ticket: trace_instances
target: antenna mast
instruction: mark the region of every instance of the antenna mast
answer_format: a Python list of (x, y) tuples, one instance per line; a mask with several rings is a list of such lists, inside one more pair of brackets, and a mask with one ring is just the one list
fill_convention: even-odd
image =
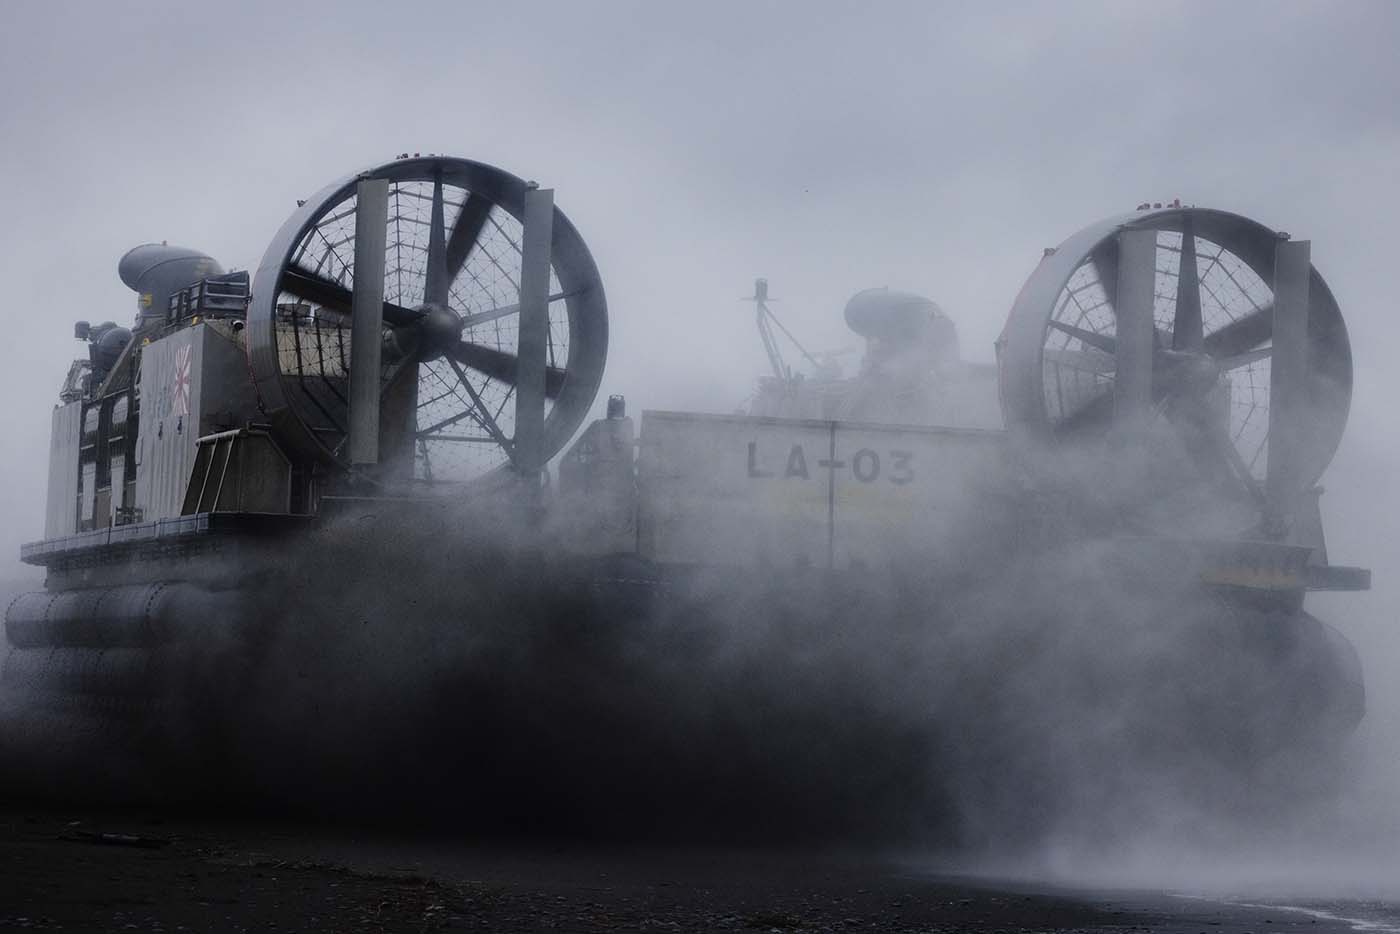
[(790, 380), (792, 376), (791, 369), (785, 362), (774, 328), (775, 326), (814, 368), (820, 367), (819, 363), (780, 321), (768, 306), (768, 281), (764, 278), (755, 279), (754, 294), (750, 300), (754, 302), (756, 307), (756, 322), (760, 337), (774, 374), (779, 380)]

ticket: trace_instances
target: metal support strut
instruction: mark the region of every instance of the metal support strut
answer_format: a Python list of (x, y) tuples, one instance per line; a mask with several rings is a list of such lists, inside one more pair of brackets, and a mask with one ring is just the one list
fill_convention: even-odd
[(1117, 334), (1114, 397), (1115, 426), (1124, 434), (1131, 434), (1146, 424), (1152, 407), (1153, 356), (1154, 346), (1154, 293), (1156, 262), (1156, 231), (1152, 229), (1128, 229), (1118, 234), (1119, 262), (1117, 272), (1116, 330)]
[(553, 191), (532, 186), (525, 191), (520, 287), (515, 432), (513, 451), (513, 466), (528, 480), (534, 481), (545, 466), (544, 435), (549, 318), (549, 296), (553, 215)]
[(1284, 539), (1288, 534), (1299, 499), (1309, 478), (1302, 474), (1310, 417), (1308, 406), (1308, 329), (1311, 269), (1310, 242), (1281, 240), (1276, 247), (1275, 262), (1272, 352), (1270, 375), (1270, 402), (1264, 530), (1271, 537)]
[(379, 462), (380, 371), (383, 334), (383, 301), (388, 200), (388, 181), (384, 179), (363, 179), (357, 185), (354, 282), (351, 301), (351, 351), (349, 393), (349, 461), (356, 465), (371, 465)]

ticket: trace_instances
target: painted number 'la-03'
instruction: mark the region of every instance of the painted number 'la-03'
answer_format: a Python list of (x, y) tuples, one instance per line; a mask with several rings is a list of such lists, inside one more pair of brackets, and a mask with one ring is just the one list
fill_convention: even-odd
[[(849, 462), (823, 456), (809, 461), (816, 469), (828, 471), (833, 477), (837, 470), (849, 469), (857, 480), (864, 483), (873, 483), (883, 478), (896, 485), (904, 485), (913, 481), (915, 476), (912, 465), (913, 452), (905, 450), (886, 450), (884, 457), (874, 449), (862, 448), (852, 455)], [(792, 445), (787, 455), (785, 464), (780, 471), (776, 462), (763, 457), (757, 441), (749, 441), (748, 446), (747, 469), (748, 477), (754, 479), (780, 478), (789, 479), (808, 479), (811, 475), (808, 455), (801, 444)]]

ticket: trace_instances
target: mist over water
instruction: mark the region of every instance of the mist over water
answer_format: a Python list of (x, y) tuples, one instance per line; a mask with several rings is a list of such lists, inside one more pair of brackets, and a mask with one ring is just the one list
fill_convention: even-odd
[[(1327, 491), (1322, 501), (1331, 561), (1367, 565), (1375, 571), (1371, 592), (1309, 595), (1306, 609), (1343, 632), (1357, 649), (1365, 680), (1367, 713), (1355, 731), (1336, 751), (1336, 770), (1317, 792), (1249, 811), (1224, 810), (1205, 820), (1191, 810), (1139, 825), (1125, 837), (1100, 845), (1085, 846), (1082, 840), (1052, 837), (1007, 858), (978, 863), (988, 873), (1055, 880), (1067, 884), (1175, 890), (1219, 897), (1299, 905), (1393, 930), (1400, 922), (1392, 906), (1400, 897), (1400, 693), (1391, 674), (1400, 663), (1400, 636), (1397, 631), (1395, 570), (1400, 564), (1392, 529), (1396, 506), (1392, 482), (1400, 460), (1383, 406), (1362, 393), (1375, 376), (1359, 372), (1359, 394), (1339, 457), (1322, 481)], [(1355, 347), (1360, 368), (1370, 355), (1364, 345)], [(1246, 784), (1240, 792), (1251, 799), (1257, 791)], [(1282, 763), (1275, 768), (1295, 769), (1298, 763)]]
[[(1254, 656), (1239, 651), (1247, 634), (1280, 622), (1180, 590), (1123, 586), (1117, 543), (1090, 537), (1047, 544), (1018, 535), (1016, 503), (1002, 514), (987, 510), (976, 527), (937, 530), (959, 542), (960, 568), (901, 562), (847, 573), (738, 568), (686, 575), (654, 588), (598, 585), (596, 569), (541, 547), (495, 510), (464, 509), (405, 524), (386, 516), (330, 525), (272, 557), (257, 586), (222, 598), (251, 612), (251, 639), (232, 639), (210, 618), (195, 655), (172, 660), (175, 702), (114, 730), (73, 710), (35, 714), (7, 696), (0, 778), (10, 799), (65, 805), (112, 804), (312, 820), (455, 838), (851, 845), (898, 852), (915, 869), (1264, 899), (1395, 898), (1395, 694), (1386, 680), (1385, 592), (1309, 599), (1309, 609), (1356, 640), (1367, 678), (1368, 712), (1354, 736), (1340, 724), (1299, 732), (1319, 698), (1307, 651)], [(1332, 537), (1334, 561), (1354, 554), (1345, 533)]]
[[(198, 620), (197, 650), (169, 662), (173, 703), (120, 729), (73, 730), (71, 711), (58, 721), (66, 739), (55, 747), (46, 717), (6, 725), (29, 757), (7, 755), (4, 775), (12, 792), (63, 801), (112, 801), (344, 821), (416, 832), (523, 837), (879, 846), (933, 853), (942, 867), (1092, 876), (1096, 861), (1198, 848), (1216, 853), (1338, 787), (1331, 734), (1298, 732), (1294, 704), (1316, 678), (1306, 651), (1241, 663), (1236, 648), (1250, 626), (1278, 625), (1185, 593), (1126, 591), (1110, 574), (1113, 545), (1093, 541), (1051, 550), (1019, 545), (990, 509), (978, 529), (943, 529), (961, 540), (962, 571), (899, 563), (847, 573), (734, 568), (686, 574), (652, 587), (599, 579), (597, 568), (536, 547), (495, 512), (466, 510), (410, 525), (379, 518), (330, 525), (274, 556), (258, 588), (223, 597), (250, 612), (247, 638), (226, 638), (216, 619)], [(74, 788), (70, 768), (95, 762)]]

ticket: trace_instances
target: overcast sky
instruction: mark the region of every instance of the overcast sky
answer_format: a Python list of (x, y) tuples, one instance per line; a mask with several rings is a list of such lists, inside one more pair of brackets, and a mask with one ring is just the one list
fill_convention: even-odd
[[(851, 345), (839, 312), (850, 293), (873, 284), (912, 289), (935, 297), (958, 321), (967, 355), (986, 360), (1013, 296), (1046, 247), (1103, 215), (1170, 198), (1234, 210), (1314, 241), (1313, 258), (1336, 294), (1351, 331), (1358, 379), (1351, 427), (1326, 482), (1334, 560), (1381, 565), (1395, 528), (1397, 448), (1393, 430), (1400, 342), (1395, 299), (1400, 168), (1400, 3), (1226, 3), (679, 3), (72, 3), (7, 0), (0, 7), (0, 164), (6, 184), (0, 265), (6, 287), (5, 446), (0, 487), (0, 550), (41, 535), (50, 411), (68, 362), (82, 350), (70, 337), (74, 319), (130, 321), (134, 298), (115, 277), (116, 260), (131, 245), (161, 239), (206, 250), (228, 267), (251, 268), (294, 203), (338, 175), (414, 150), (467, 155), (551, 186), (597, 258), (610, 301), (613, 343), (603, 393), (623, 392), (640, 407), (732, 409), (747, 396), (763, 361), (745, 296), (755, 275), (767, 275), (785, 321), (818, 350)], [(1395, 589), (1379, 578), (1377, 593), (1335, 611), (1388, 626)]]

